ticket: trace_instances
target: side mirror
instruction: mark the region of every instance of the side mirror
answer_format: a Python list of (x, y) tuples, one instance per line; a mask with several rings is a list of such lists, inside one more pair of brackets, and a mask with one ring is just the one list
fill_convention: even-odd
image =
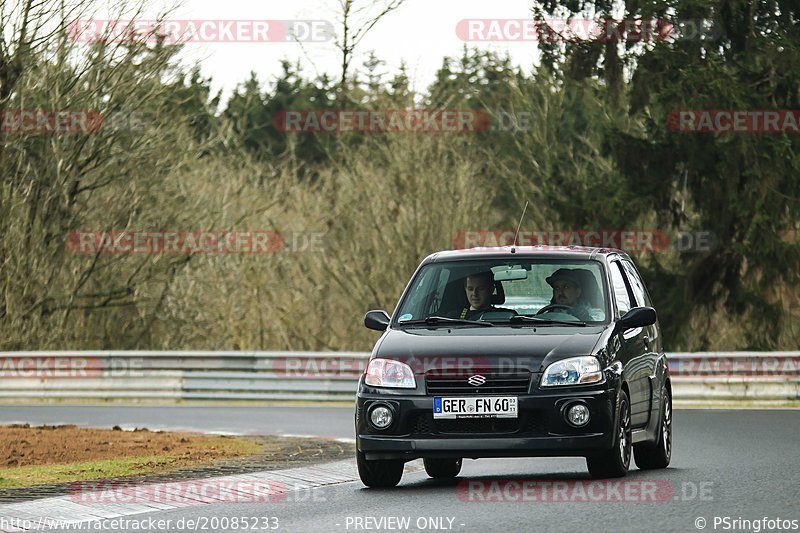
[(385, 331), (390, 323), (390, 316), (383, 310), (372, 310), (367, 312), (364, 318), (364, 325), (369, 329), (380, 331)]
[(631, 309), (616, 322), (615, 329), (615, 334), (626, 330), (655, 324), (657, 317), (655, 309), (651, 307), (636, 307)]

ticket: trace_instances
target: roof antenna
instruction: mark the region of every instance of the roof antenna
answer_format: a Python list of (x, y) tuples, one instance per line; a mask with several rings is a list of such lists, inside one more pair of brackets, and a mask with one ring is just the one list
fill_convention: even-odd
[(518, 226), (515, 233), (514, 241), (511, 248), (510, 252), (514, 253), (516, 252), (515, 248), (517, 244), (517, 240), (521, 225), (524, 218), (525, 213), (527, 209), (529, 203), (526, 199), (526, 203), (524, 207), (523, 212), (520, 218)]

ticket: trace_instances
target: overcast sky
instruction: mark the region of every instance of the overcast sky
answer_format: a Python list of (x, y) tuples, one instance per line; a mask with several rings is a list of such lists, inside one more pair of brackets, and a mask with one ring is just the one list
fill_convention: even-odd
[[(464, 18), (507, 18), (522, 19), (531, 17), (529, 0), (407, 0), (401, 7), (387, 15), (359, 45), (355, 65), (361, 65), (367, 51), (372, 50), (387, 63), (385, 70), (392, 74), (404, 59), (416, 88), (423, 89), (431, 82), (445, 55), (458, 56), (465, 42), (456, 35), (456, 24)], [(186, 58), (191, 61), (199, 60), (204, 74), (213, 76), (214, 89), (223, 89), (226, 95), (253, 70), (262, 81), (271, 81), (280, 73), (280, 59), (300, 60), (307, 73), (327, 72), (335, 76), (339, 73), (339, 54), (331, 42), (305, 44), (302, 48), (295, 43), (229, 43), (186, 44)], [(310, 19), (331, 21), (337, 29), (337, 0), (184, 0), (171, 19), (218, 19), (263, 20)], [(509, 52), (514, 62), (528, 70), (534, 59), (535, 42), (513, 43), (469, 43), (473, 46)], [(371, 4), (370, 0), (360, 0), (360, 5)], [(154, 7), (148, 15), (155, 16), (158, 10)]]

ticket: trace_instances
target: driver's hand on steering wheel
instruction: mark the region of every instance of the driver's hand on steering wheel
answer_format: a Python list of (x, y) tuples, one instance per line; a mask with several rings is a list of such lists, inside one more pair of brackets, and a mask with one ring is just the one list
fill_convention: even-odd
[(572, 314), (570, 311), (574, 308), (568, 305), (562, 304), (549, 304), (539, 310), (536, 314), (537, 315), (552, 311), (559, 309), (563, 310), (568, 314)]

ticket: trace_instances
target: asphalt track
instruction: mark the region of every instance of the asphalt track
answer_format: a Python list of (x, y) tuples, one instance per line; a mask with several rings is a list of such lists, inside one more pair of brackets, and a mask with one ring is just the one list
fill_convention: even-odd
[(0, 405), (0, 423), (63, 424), (73, 424), (90, 427), (111, 427), (117, 424), (124, 429), (132, 427), (146, 427), (151, 430), (168, 429), (194, 430), (208, 432), (255, 434), (306, 434), (344, 438), (354, 438), (353, 407), (324, 407), (232, 406), (109, 406), (75, 405), (42, 406)]
[[(423, 471), (405, 475), (396, 490), (365, 489), (358, 481), (295, 492), (283, 501), (264, 504), (230, 503), (193, 506), (134, 515), (140, 522), (126, 531), (165, 531), (157, 528), (143, 529), (146, 520), (172, 519), (172, 531), (189, 531), (177, 526), (180, 519), (197, 519), (196, 529), (210, 531), (269, 531), (263, 525), (278, 526), (271, 531), (465, 531), (546, 531), (700, 531), (739, 531), (800, 530), (800, 410), (676, 410), (674, 416), (674, 454), (670, 469), (644, 472), (633, 469), (620, 485), (592, 485), (582, 459), (487, 459), (465, 462), (460, 478), (447, 482), (431, 481)], [(1, 406), (0, 422), (63, 423), (97, 426), (140, 426), (240, 433), (290, 433), (352, 438), (352, 409), (348, 407), (237, 407)], [(275, 517), (251, 528), (257, 517)], [(240, 527), (232, 527), (233, 517), (240, 519)]]

